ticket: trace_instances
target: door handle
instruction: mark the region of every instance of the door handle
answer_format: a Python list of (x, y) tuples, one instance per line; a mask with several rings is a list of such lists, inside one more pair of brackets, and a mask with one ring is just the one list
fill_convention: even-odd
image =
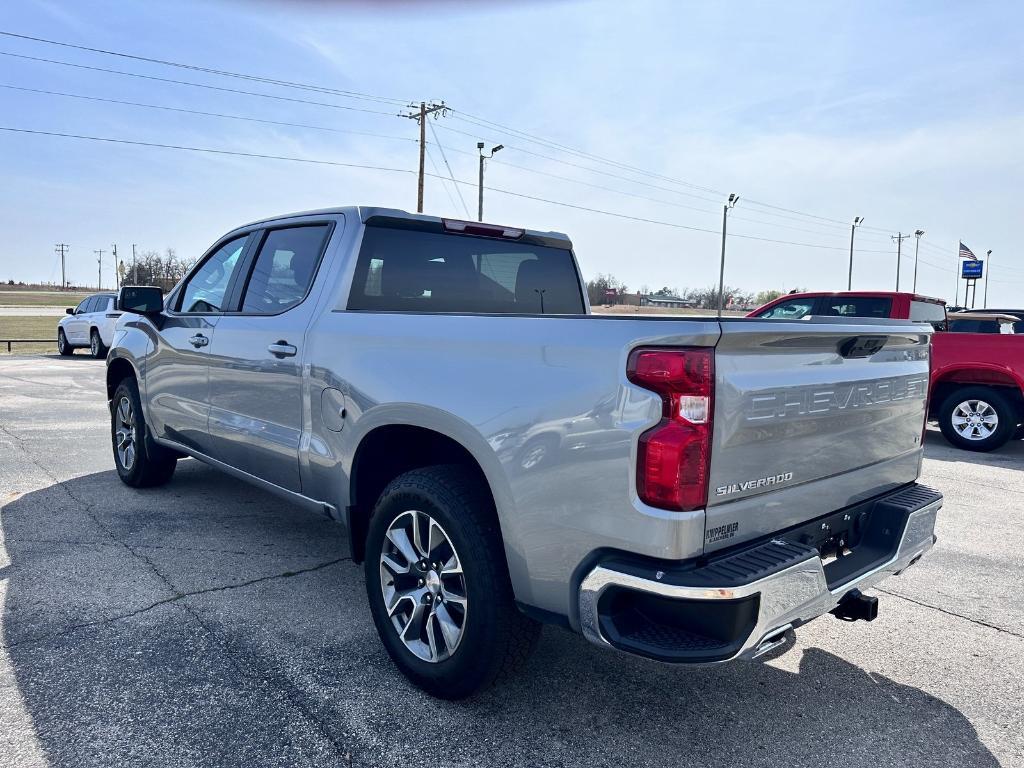
[(200, 333), (189, 338), (189, 342), (196, 348), (204, 347), (209, 344), (209, 339)]
[(293, 345), (288, 344), (285, 340), (278, 340), (278, 341), (267, 346), (267, 350), (276, 357), (280, 359), (287, 357), (294, 357), (297, 353), (297, 348)]

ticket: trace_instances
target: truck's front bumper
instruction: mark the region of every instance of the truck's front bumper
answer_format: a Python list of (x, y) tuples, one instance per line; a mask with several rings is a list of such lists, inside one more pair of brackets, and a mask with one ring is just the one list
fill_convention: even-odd
[[(699, 563), (675, 565), (614, 555), (602, 560), (583, 577), (579, 592), (580, 623), (583, 634), (592, 642), (663, 661), (700, 664), (757, 657), (782, 643), (786, 632), (836, 608), (847, 599), (914, 564), (934, 544), (934, 521), (944, 499), (937, 491), (915, 484), (849, 509), (833, 513), (757, 545)], [(838, 558), (830, 545), (826, 551), (828, 561), (822, 559), (825, 542), (838, 543)]]

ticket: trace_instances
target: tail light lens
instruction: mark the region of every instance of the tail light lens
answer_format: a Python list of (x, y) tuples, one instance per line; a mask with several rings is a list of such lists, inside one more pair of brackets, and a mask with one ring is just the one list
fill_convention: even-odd
[(638, 348), (631, 353), (627, 365), (627, 378), (636, 385), (659, 394), (663, 403), (662, 419), (658, 424), (641, 435), (639, 442), (637, 477), (637, 491), (644, 503), (659, 508), (684, 511), (702, 508), (707, 504), (714, 388), (713, 348)]

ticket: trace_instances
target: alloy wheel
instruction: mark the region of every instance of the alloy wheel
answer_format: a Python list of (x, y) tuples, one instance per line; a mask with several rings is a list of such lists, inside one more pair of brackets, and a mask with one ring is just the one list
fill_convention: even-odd
[(136, 457), (136, 427), (134, 417), (134, 413), (130, 399), (124, 395), (119, 401), (115, 414), (115, 430), (116, 448), (119, 462), (125, 471), (130, 471), (134, 465)]
[(999, 422), (997, 411), (990, 404), (982, 400), (971, 399), (958, 404), (953, 410), (951, 417), (952, 426), (960, 436), (967, 440), (976, 441), (984, 440), (991, 437), (998, 430)]
[(394, 628), (405, 647), (420, 659), (434, 663), (443, 661), (453, 654), (461, 641), (466, 625), (467, 607), (466, 584), (460, 559), (448, 535), (439, 523), (426, 513), (414, 509), (399, 514), (388, 528), (379, 561), (382, 594), (386, 610)]

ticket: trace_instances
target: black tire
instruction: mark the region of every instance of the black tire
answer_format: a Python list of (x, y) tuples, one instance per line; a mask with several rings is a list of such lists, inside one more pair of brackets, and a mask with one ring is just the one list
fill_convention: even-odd
[[(366, 586), (371, 612), (381, 640), (392, 660), (412, 683), (435, 697), (452, 700), (465, 698), (491, 686), (497, 680), (516, 671), (526, 660), (539, 638), (540, 624), (524, 615), (515, 605), (503, 547), (492, 499), (476, 478), (463, 467), (443, 465), (409, 471), (392, 481), (377, 500), (369, 526), (365, 562)], [(434, 610), (449, 609), (451, 617), (462, 618), (461, 632), (451, 651), (443, 648), (438, 661), (421, 658), (402, 640), (384, 601), (381, 557), (387, 545), (389, 557), (397, 557), (398, 550), (387, 537), (389, 528), (407, 518), (413, 510), (424, 516), (438, 524), (461, 569), (455, 590), (448, 592), (450, 575), (433, 579), (440, 591), (434, 593)], [(433, 630), (438, 644), (450, 645), (447, 637), (427, 619), (421, 638)], [(450, 605), (451, 597), (464, 589), (465, 613)], [(409, 602), (393, 601), (395, 607), (417, 605), (421, 600), (406, 598)], [(406, 579), (420, 575), (410, 560)], [(429, 571), (427, 580), (417, 582), (424, 593), (430, 587)], [(443, 543), (426, 553), (433, 558)], [(401, 610), (396, 610), (396, 621), (402, 622)], [(421, 601), (432, 599), (424, 594)]]
[[(176, 468), (177, 455), (153, 442), (148, 433), (143, 414), (137, 384), (134, 378), (129, 377), (121, 381), (115, 391), (111, 406), (111, 436), (114, 461), (120, 479), (127, 485), (138, 488), (162, 485), (170, 480)], [(123, 435), (129, 435), (132, 449), (129, 460), (128, 450), (119, 450), (119, 446), (124, 446)], [(128, 416), (125, 420), (126, 403)]]
[(104, 345), (97, 329), (91, 329), (90, 338), (90, 352), (93, 358), (98, 359), (105, 359), (108, 351), (108, 348)]
[(61, 356), (72, 356), (74, 353), (74, 348), (70, 345), (62, 328), (58, 328), (57, 341), (58, 351)]
[[(1020, 417), (1013, 403), (996, 388), (981, 386), (966, 386), (952, 391), (943, 402), (939, 411), (939, 424), (944, 437), (954, 446), (962, 449), (981, 452), (992, 451), (1004, 445), (1016, 432)], [(967, 418), (975, 419), (974, 413), (990, 421), (978, 425), (976, 429), (954, 423), (954, 418), (964, 418), (964, 414), (970, 414)], [(997, 424), (991, 425), (991, 419), (994, 415)], [(985, 434), (993, 426), (991, 433)]]

